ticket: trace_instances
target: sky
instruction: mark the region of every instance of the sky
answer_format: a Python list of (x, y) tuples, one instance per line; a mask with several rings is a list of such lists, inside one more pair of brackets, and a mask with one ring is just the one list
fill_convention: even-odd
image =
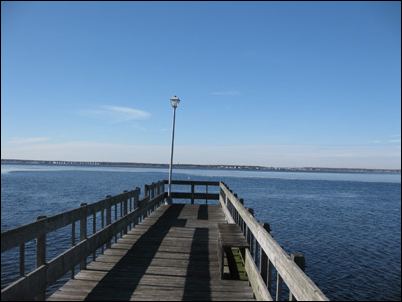
[(401, 2), (360, 2), (229, 2), (116, 2), (37, 2), (1, 1), (1, 159), (169, 163), (173, 112), (169, 99), (176, 95), (181, 101), (176, 111), (174, 163), (190, 164), (252, 165), (274, 167), (315, 167), (401, 169)]

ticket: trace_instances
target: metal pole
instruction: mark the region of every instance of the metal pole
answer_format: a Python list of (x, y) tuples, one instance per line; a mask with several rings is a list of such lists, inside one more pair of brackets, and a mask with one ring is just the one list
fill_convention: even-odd
[(169, 171), (169, 175), (168, 194), (168, 203), (170, 204), (172, 203), (171, 194), (171, 182), (172, 172), (173, 158), (174, 142), (174, 138), (175, 120), (175, 115), (176, 107), (173, 107), (173, 117), (172, 132), (172, 136), (171, 151), (170, 164)]

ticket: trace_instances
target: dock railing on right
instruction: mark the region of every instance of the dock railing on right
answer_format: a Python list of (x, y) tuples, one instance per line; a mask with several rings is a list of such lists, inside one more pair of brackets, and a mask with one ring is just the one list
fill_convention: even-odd
[(328, 299), (322, 292), (272, 237), (264, 227), (255, 219), (250, 211), (244, 207), (242, 199), (238, 199), (236, 195), (221, 181), (219, 199), (226, 217), (227, 223), (235, 223), (240, 226), (250, 245), (250, 250), (246, 250), (245, 268), (255, 295), (257, 300), (273, 300), (271, 295), (272, 273), (274, 267), (277, 273), (276, 301), (280, 301), (282, 297), (282, 281), (286, 284), (290, 292), (290, 297), (298, 300), (313, 301), (328, 301)]

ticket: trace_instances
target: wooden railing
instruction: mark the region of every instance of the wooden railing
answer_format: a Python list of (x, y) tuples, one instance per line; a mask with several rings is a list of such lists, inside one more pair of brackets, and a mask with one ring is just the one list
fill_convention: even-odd
[(286, 284), (290, 291), (289, 300), (295, 299), (309, 301), (329, 301), (321, 291), (292, 259), (271, 236), (263, 225), (259, 224), (257, 220), (253, 217), (252, 211), (244, 207), (243, 200), (238, 198), (225, 184), (221, 182), (219, 198), (228, 223), (235, 223), (240, 226), (250, 245), (250, 250), (246, 250), (245, 265), (246, 271), (255, 296), (257, 300), (272, 300), (272, 272), (275, 267), (277, 274), (277, 281), (275, 297), (278, 302), (282, 299), (282, 283)]
[[(146, 217), (154, 210), (166, 201), (167, 194), (164, 188), (168, 181), (164, 180), (144, 187), (144, 197), (140, 199), (140, 188), (114, 196), (108, 196), (104, 199), (91, 204), (82, 204), (79, 208), (49, 217), (40, 216), (37, 221), (1, 233), (1, 253), (16, 247), (20, 249), (19, 257), (20, 275), (19, 279), (1, 291), (1, 300), (43, 300), (45, 296), (45, 290), (70, 271), (73, 279), (75, 266), (80, 265), (80, 269), (85, 268), (87, 257), (101, 253), (120, 237)], [(172, 181), (172, 185), (183, 186), (189, 186), (189, 192), (172, 192), (172, 199), (187, 199), (193, 204), (197, 200), (205, 200), (206, 205), (211, 200), (219, 200), (228, 223), (237, 223), (241, 228), (250, 245), (250, 250), (246, 250), (245, 266), (256, 300), (272, 300), (272, 272), (274, 268), (277, 273), (276, 300), (281, 300), (282, 294), (282, 281), (286, 284), (290, 291), (289, 299), (306, 300), (328, 300), (318, 287), (309, 279), (302, 270), (271, 236), (264, 225), (259, 224), (249, 209), (244, 208), (243, 199), (239, 199), (223, 182), (203, 181)], [(71, 226), (71, 248), (47, 262), (46, 257), (46, 235), (69, 225)], [(25, 273), (25, 243), (36, 239), (36, 269), (29, 273)], [(79, 224), (79, 241), (76, 243), (76, 224)], [(88, 222), (92, 222), (92, 235), (88, 235)], [(220, 193), (208, 193), (209, 187), (215, 187), (215, 191), (220, 190)], [(205, 188), (202, 193), (197, 190), (200, 186)], [(97, 224), (101, 225), (97, 231)]]
[[(176, 192), (172, 191), (171, 196), (174, 199), (185, 199), (190, 200), (191, 204), (195, 204), (195, 200), (205, 200), (205, 203), (208, 204), (208, 200), (219, 200), (219, 193), (208, 193), (208, 188), (212, 186), (213, 187), (218, 187), (220, 184), (220, 182), (214, 181), (185, 181), (173, 180), (171, 185), (189, 186), (190, 193), (186, 192)], [(205, 192), (195, 192), (195, 186), (199, 187), (200, 186), (205, 187)], [(168, 185), (168, 180), (165, 180), (164, 183)]]
[[(121, 236), (137, 224), (152, 211), (162, 204), (165, 198), (164, 180), (145, 187), (144, 197), (140, 199), (140, 188), (114, 196), (108, 196), (104, 199), (91, 204), (81, 204), (81, 207), (49, 217), (40, 216), (37, 221), (1, 233), (1, 253), (5, 252), (18, 246), (20, 250), (19, 264), (20, 268), (20, 278), (16, 281), (1, 291), (1, 300), (14, 300), (18, 301), (38, 299), (42, 301), (45, 297), (45, 291), (47, 287), (53, 284), (71, 270), (71, 278), (74, 278), (74, 267), (79, 264), (81, 269), (86, 267), (86, 260), (92, 253), (94, 258), (97, 251), (101, 253), (111, 245), (112, 240), (116, 241)], [(46, 236), (55, 231), (71, 224), (71, 248), (47, 262), (46, 257)], [(29, 273), (25, 273), (25, 243), (36, 239), (36, 269)], [(88, 220), (92, 220), (92, 233), (88, 238)], [(76, 224), (79, 224), (79, 242), (76, 241)], [(95, 230), (98, 223), (100, 226), (99, 230)]]

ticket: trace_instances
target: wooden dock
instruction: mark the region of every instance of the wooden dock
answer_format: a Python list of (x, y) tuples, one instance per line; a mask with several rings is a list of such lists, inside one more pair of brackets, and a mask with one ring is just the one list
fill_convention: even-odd
[[(329, 300), (304, 272), (304, 258), (296, 254), (288, 255), (270, 235), (268, 223), (259, 223), (253, 216), (252, 209), (244, 208), (244, 201), (240, 199), (222, 182), (194, 181), (172, 181), (175, 186), (188, 186), (188, 191), (171, 192), (174, 203), (170, 203), (165, 190), (166, 180), (144, 186), (144, 197), (140, 199), (140, 188), (114, 196), (108, 196), (103, 200), (90, 204), (83, 204), (78, 208), (49, 217), (40, 216), (35, 222), (3, 232), (1, 236), (1, 249), (2, 253), (19, 246), (19, 279), (1, 290), (1, 301), (45, 300), (47, 288), (69, 272), (72, 278), (46, 299), (50, 301), (102, 301), (128, 301), (132, 300), (173, 301), (192, 301), (281, 300)], [(71, 248), (52, 259), (47, 259), (46, 252), (46, 234), (71, 225)], [(249, 281), (234, 280), (232, 274), (221, 274), (221, 263), (228, 264), (231, 244), (242, 247), (241, 264)], [(36, 270), (25, 272), (25, 243), (36, 239)], [(218, 261), (218, 253), (225, 248), (225, 261)], [(285, 296), (282, 290), (282, 284), (286, 284), (289, 291)], [(209, 205), (208, 200), (219, 200), (219, 204)], [(178, 199), (188, 200), (187, 204), (176, 203)], [(233, 224), (230, 228), (222, 227), (222, 223)], [(203, 200), (206, 204), (195, 204), (195, 200)], [(217, 240), (223, 236), (229, 236), (229, 240)], [(232, 236), (228, 230), (237, 230)], [(77, 264), (81, 269), (76, 273)], [(219, 253), (219, 260), (224, 255)]]
[(217, 240), (217, 222), (225, 222), (225, 216), (218, 205), (208, 205), (174, 204), (172, 205), (162, 205), (141, 223), (126, 234), (89, 265), (50, 297), (48, 301), (84, 300), (101, 301), (116, 301), (140, 300), (157, 301), (161, 300), (178, 301), (204, 301), (219, 300), (223, 301), (248, 300), (253, 300), (253, 292), (246, 281), (230, 280), (221, 280), (218, 269)]

